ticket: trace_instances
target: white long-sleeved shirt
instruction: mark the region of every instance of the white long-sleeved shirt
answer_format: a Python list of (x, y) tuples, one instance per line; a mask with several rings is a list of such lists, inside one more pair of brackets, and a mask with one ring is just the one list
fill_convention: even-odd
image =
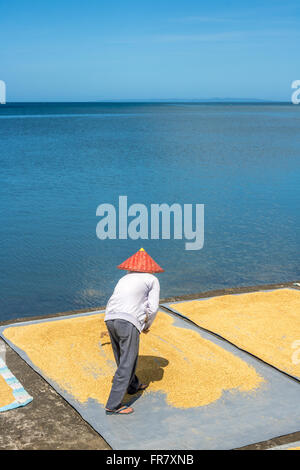
[(123, 319), (132, 323), (140, 332), (144, 329), (148, 329), (153, 322), (157, 313), (159, 305), (160, 284), (158, 280), (153, 274), (147, 273), (131, 272), (122, 277), (118, 282), (106, 306), (105, 321), (117, 319)]

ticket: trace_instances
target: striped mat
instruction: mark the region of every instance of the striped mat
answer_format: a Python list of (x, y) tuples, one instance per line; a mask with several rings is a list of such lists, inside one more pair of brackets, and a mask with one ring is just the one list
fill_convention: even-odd
[(0, 407), (0, 412), (6, 411), (17, 407), (24, 406), (32, 401), (32, 397), (28, 394), (21, 384), (8, 368), (3, 360), (0, 357), (0, 374), (7, 384), (12, 390), (12, 401), (4, 406)]

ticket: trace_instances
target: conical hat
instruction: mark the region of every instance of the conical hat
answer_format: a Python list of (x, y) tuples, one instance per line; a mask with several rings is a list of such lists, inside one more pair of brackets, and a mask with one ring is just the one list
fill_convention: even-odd
[(119, 269), (131, 271), (142, 272), (156, 273), (161, 272), (165, 272), (150, 256), (142, 247), (140, 250), (118, 266)]

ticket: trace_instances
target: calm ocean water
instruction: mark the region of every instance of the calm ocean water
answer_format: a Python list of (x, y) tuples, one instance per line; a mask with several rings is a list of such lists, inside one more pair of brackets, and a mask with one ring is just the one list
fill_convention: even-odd
[[(300, 184), (300, 106), (279, 104), (194, 104), (92, 103), (36, 104), (0, 105), (0, 166), (1, 170), (0, 249), (0, 320), (92, 307), (105, 304), (122, 272), (116, 269), (117, 265), (143, 246), (167, 272), (159, 275), (162, 297), (184, 294), (225, 287), (296, 280), (300, 278), (299, 234)], [(203, 250), (186, 252), (183, 240), (99, 240), (96, 236), (96, 207), (102, 203), (118, 204), (118, 195), (128, 195), (128, 204), (142, 203), (149, 207), (153, 203), (205, 203), (205, 240)]]

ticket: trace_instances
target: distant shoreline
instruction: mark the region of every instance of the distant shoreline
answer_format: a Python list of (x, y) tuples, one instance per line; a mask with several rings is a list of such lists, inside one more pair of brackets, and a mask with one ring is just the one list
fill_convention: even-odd
[(4, 109), (10, 105), (35, 105), (48, 104), (57, 105), (62, 104), (66, 105), (71, 104), (119, 104), (190, 104), (258, 104), (266, 105), (268, 104), (275, 105), (293, 105), (292, 101), (281, 101), (257, 99), (236, 99), (232, 98), (232, 99), (184, 99), (152, 99), (136, 100), (132, 99), (124, 100), (102, 100), (96, 101), (92, 100), (88, 101), (7, 101), (6, 104), (1, 105), (0, 108)]

